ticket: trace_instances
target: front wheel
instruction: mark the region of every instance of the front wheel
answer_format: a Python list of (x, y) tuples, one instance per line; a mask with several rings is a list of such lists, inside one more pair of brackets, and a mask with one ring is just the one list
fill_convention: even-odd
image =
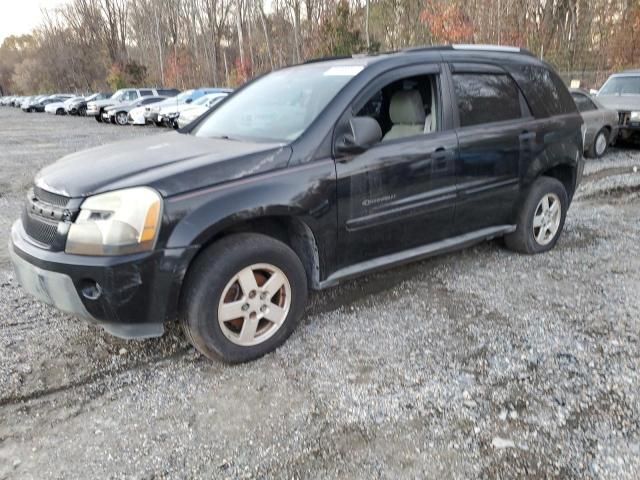
[(569, 203), (567, 193), (562, 183), (555, 178), (542, 176), (534, 182), (518, 215), (516, 231), (505, 236), (505, 243), (508, 248), (521, 253), (534, 254), (549, 251), (555, 246), (563, 228)]
[(86, 107), (82, 106), (78, 108), (77, 113), (80, 116), (86, 116)]
[(608, 147), (609, 143), (609, 136), (608, 132), (606, 128), (602, 128), (596, 135), (592, 144), (589, 151), (589, 155), (593, 158), (601, 158), (605, 153)]
[(115, 117), (115, 123), (116, 123), (121, 126), (127, 125), (128, 121), (128, 116), (126, 112), (118, 112)]
[(181, 304), (181, 322), (187, 337), (200, 352), (212, 359), (218, 358), (231, 363), (245, 362), (256, 359), (276, 349), (290, 336), (303, 314), (307, 297), (307, 281), (304, 268), (298, 256), (285, 244), (268, 236), (257, 234), (235, 234), (224, 238), (202, 252), (188, 272), (185, 282)]
[(99, 114), (94, 117), (97, 122), (102, 123), (103, 119), (102, 121), (102, 112), (99, 113)]

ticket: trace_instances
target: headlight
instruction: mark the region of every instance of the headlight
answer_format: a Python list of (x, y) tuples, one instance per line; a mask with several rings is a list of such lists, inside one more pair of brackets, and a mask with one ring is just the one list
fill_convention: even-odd
[(640, 111), (634, 111), (630, 112), (630, 120), (636, 121), (640, 120)]
[(89, 197), (82, 203), (80, 212), (75, 222), (71, 226), (68, 234), (65, 252), (73, 254), (86, 255), (121, 255), (149, 251), (154, 248), (160, 226), (162, 210), (162, 199), (156, 191), (147, 187), (138, 187), (110, 192)]

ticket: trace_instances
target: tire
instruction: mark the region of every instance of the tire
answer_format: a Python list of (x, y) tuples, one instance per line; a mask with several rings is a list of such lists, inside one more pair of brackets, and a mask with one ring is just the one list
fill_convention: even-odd
[(77, 113), (80, 116), (86, 116), (86, 107), (82, 106), (78, 108)]
[(97, 122), (102, 123), (102, 119), (101, 117), (102, 113), (100, 112), (94, 117)]
[(601, 158), (605, 153), (609, 145), (609, 133), (607, 129), (603, 127), (598, 132), (595, 136), (591, 146), (589, 147), (588, 155), (593, 158)]
[[(505, 243), (508, 248), (517, 252), (528, 254), (542, 253), (551, 250), (557, 242), (563, 228), (569, 203), (567, 192), (561, 182), (551, 177), (541, 176), (532, 185), (517, 217), (517, 226), (516, 231), (505, 236)], [(560, 211), (554, 214), (552, 210), (547, 213), (545, 218), (543, 200), (546, 196), (550, 209), (556, 201), (559, 205)], [(542, 220), (542, 226), (534, 226), (534, 221), (539, 224)], [(542, 228), (546, 231), (541, 233)]]
[(57, 109), (55, 114), (58, 115), (64, 115), (65, 113), (64, 109), (63, 108), (59, 108)]
[(127, 113), (125, 112), (119, 112), (114, 116), (115, 122), (117, 125), (124, 126), (128, 124), (128, 120)]
[[(239, 363), (254, 360), (276, 349), (290, 336), (303, 315), (307, 298), (307, 280), (304, 268), (298, 256), (285, 244), (268, 236), (259, 234), (241, 233), (225, 237), (202, 252), (189, 269), (184, 283), (181, 304), (181, 323), (186, 336), (196, 349), (211, 359), (220, 359), (229, 363)], [(227, 323), (219, 320), (219, 312), (226, 301), (239, 304), (232, 312)], [(270, 292), (271, 298), (259, 288), (272, 278), (281, 279), (282, 287)], [(243, 283), (250, 286), (252, 277), (255, 290), (240, 285), (240, 272), (245, 274)], [(283, 319), (277, 324), (266, 318), (270, 316)], [(253, 329), (247, 327), (247, 334), (243, 340), (245, 326), (256, 325)], [(270, 269), (274, 272), (271, 276), (265, 275)], [(246, 271), (254, 274), (250, 277), (246, 276)], [(245, 317), (232, 317), (237, 314)], [(247, 323), (251, 317), (253, 323)]]

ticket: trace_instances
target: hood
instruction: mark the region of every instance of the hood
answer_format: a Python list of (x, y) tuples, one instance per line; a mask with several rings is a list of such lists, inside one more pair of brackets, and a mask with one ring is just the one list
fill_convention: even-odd
[(120, 101), (109, 99), (104, 99), (102, 100), (94, 100), (90, 102), (90, 103), (94, 104), (99, 107), (102, 107), (114, 105), (121, 103)]
[(595, 97), (601, 104), (607, 108), (620, 111), (640, 111), (640, 95), (599, 95)]
[(35, 184), (46, 190), (70, 197), (81, 197), (117, 189), (145, 185), (155, 188), (165, 197), (272, 170), (286, 167), (291, 153), (291, 148), (280, 144), (255, 143), (231, 140), (205, 138), (174, 132), (152, 135), (107, 145), (71, 154), (44, 168), (36, 175)]
[(186, 109), (185, 109), (181, 112), (180, 116), (183, 117), (196, 118), (203, 114), (204, 113), (209, 110), (209, 108), (201, 105), (196, 105)]

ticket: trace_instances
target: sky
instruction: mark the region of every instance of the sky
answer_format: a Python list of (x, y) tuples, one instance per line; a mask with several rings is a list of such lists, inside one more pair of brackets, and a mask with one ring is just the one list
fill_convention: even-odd
[(42, 18), (41, 12), (41, 8), (54, 8), (69, 1), (70, 0), (0, 0), (0, 44), (7, 36), (24, 34), (30, 32), (33, 28), (39, 24)]

